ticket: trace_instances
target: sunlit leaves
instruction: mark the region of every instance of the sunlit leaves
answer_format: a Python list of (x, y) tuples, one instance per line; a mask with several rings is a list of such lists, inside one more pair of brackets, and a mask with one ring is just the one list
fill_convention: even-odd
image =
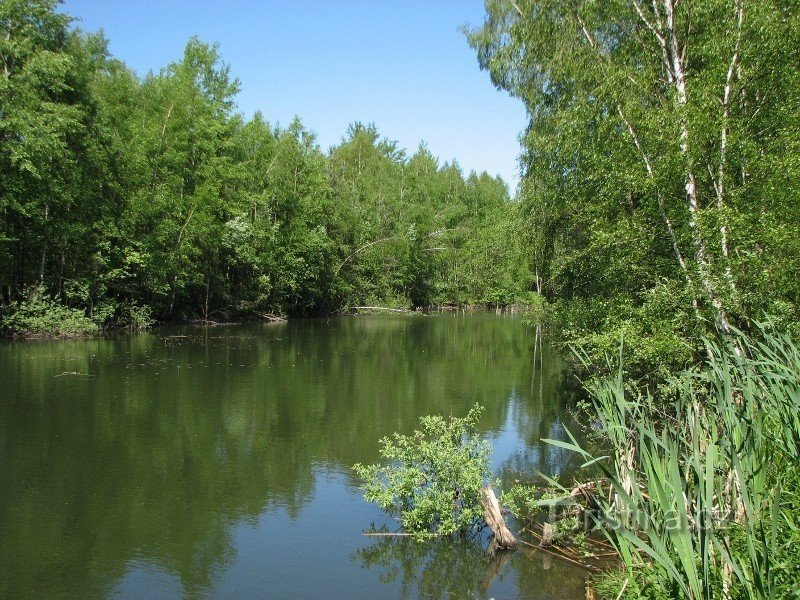
[(475, 405), (464, 418), (433, 416), (422, 417), (419, 430), (410, 435), (395, 434), (381, 440), (381, 454), (388, 464), (355, 465), (354, 470), (363, 481), (365, 499), (377, 503), (382, 509), (399, 515), (406, 531), (418, 533), (428, 532), (446, 535), (458, 532), (466, 533), (482, 515), (479, 499), (480, 490), (489, 474), (489, 444), (477, 435), (476, 426), (483, 408)]

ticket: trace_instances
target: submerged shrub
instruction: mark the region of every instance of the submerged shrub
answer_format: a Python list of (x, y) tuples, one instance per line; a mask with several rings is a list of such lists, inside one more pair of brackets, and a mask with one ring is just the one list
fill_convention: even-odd
[(355, 472), (362, 480), (365, 499), (377, 503), (384, 511), (399, 515), (406, 531), (418, 533), (430, 532), (445, 535), (459, 532), (465, 533), (484, 516), (479, 501), (480, 491), (489, 474), (489, 444), (477, 435), (476, 427), (483, 409), (477, 404), (464, 418), (433, 416), (420, 418), (420, 428), (409, 435), (394, 434), (381, 440), (381, 455), (389, 464), (354, 465)]
[(2, 319), (2, 327), (9, 335), (34, 336), (73, 337), (93, 334), (99, 331), (99, 325), (82, 310), (66, 306), (48, 295), (40, 285), (31, 290), (26, 299), (11, 305)]

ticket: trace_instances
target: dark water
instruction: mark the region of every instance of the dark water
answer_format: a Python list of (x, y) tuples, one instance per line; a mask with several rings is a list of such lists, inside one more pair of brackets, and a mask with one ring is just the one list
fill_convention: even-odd
[(361, 497), (349, 465), (378, 460), (378, 439), (394, 431), (411, 432), (422, 414), (464, 414), (477, 401), (487, 407), (480, 427), (494, 445), (494, 469), (508, 481), (540, 470), (555, 474), (569, 468), (571, 457), (538, 441), (543, 437), (563, 438), (567, 414), (558, 394), (561, 364), (545, 346), (541, 370), (534, 374), (533, 333), (516, 318), (482, 314), (465, 316), (344, 318), (296, 321), (284, 324), (165, 329), (152, 334), (77, 341), (7, 342), (0, 345), (0, 598), (97, 597), (151, 598), (206, 597), (380, 598), (407, 597), (582, 598), (585, 572), (527, 549), (491, 560), (478, 545), (444, 540), (421, 543), (406, 539), (366, 538), (360, 533), (372, 525), (397, 525)]

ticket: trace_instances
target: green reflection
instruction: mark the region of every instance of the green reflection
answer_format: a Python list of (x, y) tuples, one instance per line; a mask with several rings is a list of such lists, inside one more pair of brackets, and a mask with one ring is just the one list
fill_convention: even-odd
[(420, 542), (410, 538), (395, 538), (387, 537), (357, 551), (352, 558), (364, 567), (380, 571), (382, 580), (386, 583), (399, 582), (401, 598), (480, 598), (503, 597), (538, 598), (582, 598), (585, 590), (585, 573), (565, 562), (556, 560), (549, 554), (524, 548), (513, 552), (486, 553), (480, 544), (467, 540), (433, 539)]
[[(181, 594), (219, 595), (220, 575), (251, 549), (240, 547), (230, 534), (233, 523), (281, 523), (302, 521), (304, 508), (323, 501), (335, 515), (340, 496), (356, 494), (349, 465), (377, 460), (378, 439), (394, 431), (410, 432), (425, 413), (464, 414), (476, 401), (487, 407), (481, 427), (515, 450), (495, 458), (507, 469), (525, 470), (542, 455), (541, 433), (557, 430), (564, 412), (551, 391), (539, 397), (532, 396), (532, 333), (516, 319), (485, 315), (430, 317), (374, 317), (295, 321), (284, 324), (172, 329), (153, 334), (66, 342), (4, 343), (0, 349), (0, 597), (38, 597), (56, 594), (87, 598), (108, 595), (137, 564), (153, 565), (181, 581)], [(346, 475), (336, 493), (317, 498), (318, 476), (331, 471)], [(339, 526), (355, 532), (368, 525), (366, 513), (342, 515)], [(376, 577), (355, 565), (341, 577)], [(332, 534), (320, 536), (323, 543), (336, 544)]]

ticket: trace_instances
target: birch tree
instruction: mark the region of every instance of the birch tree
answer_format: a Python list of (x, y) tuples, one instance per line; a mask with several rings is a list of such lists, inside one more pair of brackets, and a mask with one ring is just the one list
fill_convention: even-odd
[[(797, 208), (787, 190), (797, 188), (798, 77), (800, 20), (797, 5), (747, 0), (487, 0), (485, 24), (466, 33), (482, 67), (488, 70), (495, 84), (525, 102), (531, 120), (523, 138), (524, 195), (539, 230), (552, 239), (534, 245), (541, 258), (537, 270), (550, 274), (547, 292), (553, 298), (621, 295), (633, 303), (646, 301), (648, 291), (666, 281), (685, 298), (686, 312), (702, 325), (727, 334), (744, 313), (773, 309), (779, 301), (796, 311), (798, 287), (763, 271), (767, 255), (776, 258), (798, 244), (780, 231), (798, 231)], [(790, 187), (778, 192), (776, 178)], [(754, 289), (755, 280), (769, 288)]]

